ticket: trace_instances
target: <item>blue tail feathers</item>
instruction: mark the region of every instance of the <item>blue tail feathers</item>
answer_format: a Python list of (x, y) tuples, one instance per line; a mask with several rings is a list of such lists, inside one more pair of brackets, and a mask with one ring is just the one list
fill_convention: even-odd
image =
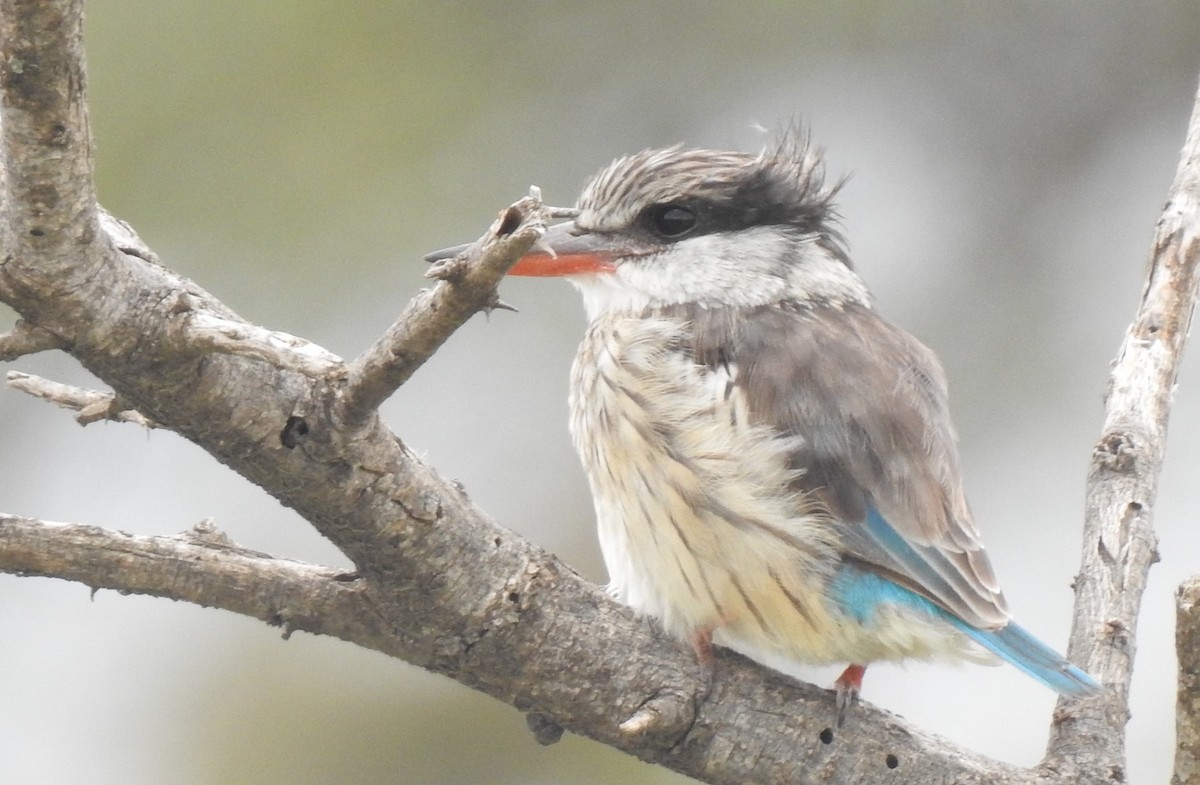
[(953, 624), (986, 649), (1061, 694), (1074, 697), (1084, 697), (1096, 694), (1101, 689), (1100, 685), (1085, 672), (1072, 664), (1048, 646), (1040, 641), (1016, 623), (1010, 622), (1000, 630), (990, 631), (978, 629), (950, 616)]
[[(835, 580), (834, 591), (843, 608), (863, 622), (871, 617), (880, 604), (891, 603), (912, 608), (921, 608), (946, 620), (985, 649), (1063, 695), (1081, 697), (1096, 694), (1101, 686), (1087, 674), (1012, 621), (996, 631), (974, 627), (933, 601), (885, 578), (862, 570), (844, 567)], [(952, 595), (955, 591), (946, 580), (873, 506), (867, 512), (864, 529), (871, 541), (880, 546), (924, 586), (937, 593), (939, 589)]]
[(1095, 680), (1017, 624), (1012, 622), (997, 630), (987, 630), (974, 627), (928, 599), (877, 574), (854, 567), (843, 566), (829, 586), (830, 593), (840, 611), (859, 624), (872, 624), (880, 608), (889, 605), (921, 612), (945, 621), (993, 654), (1063, 695), (1082, 698), (1096, 693), (1102, 688)]

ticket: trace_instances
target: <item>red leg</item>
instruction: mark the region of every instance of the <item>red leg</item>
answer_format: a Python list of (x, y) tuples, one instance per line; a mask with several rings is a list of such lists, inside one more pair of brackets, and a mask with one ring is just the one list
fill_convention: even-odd
[(847, 710), (852, 703), (857, 699), (862, 687), (863, 679), (867, 665), (850, 664), (833, 684), (836, 692), (837, 722), (838, 727), (842, 726)]
[(711, 690), (715, 672), (712, 642), (712, 629), (703, 629), (694, 633), (689, 641), (695, 653), (704, 685), (704, 695), (707, 696)]

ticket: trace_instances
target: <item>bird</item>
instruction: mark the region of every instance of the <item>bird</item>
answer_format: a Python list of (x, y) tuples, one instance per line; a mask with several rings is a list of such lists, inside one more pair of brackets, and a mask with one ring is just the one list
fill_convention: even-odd
[[(803, 664), (847, 664), (834, 684), (838, 724), (859, 695), (867, 665), (876, 661), (950, 659), (1006, 661), (1064, 696), (1087, 697), (1101, 690), (1094, 679), (1013, 621), (965, 496), (944, 371), (932, 350), (882, 317), (848, 253), (835, 200), (843, 182), (827, 183), (823, 153), (801, 129), (791, 128), (757, 154), (673, 146), (620, 157), (591, 178), (577, 201), (573, 219), (551, 227), (508, 275), (564, 277), (580, 291), (589, 322), (570, 373), (570, 430), (592, 491), (598, 536), (614, 597), (691, 644), (701, 664), (711, 664), (713, 639), (750, 653)], [(462, 246), (427, 255), (431, 262), (454, 255)]]

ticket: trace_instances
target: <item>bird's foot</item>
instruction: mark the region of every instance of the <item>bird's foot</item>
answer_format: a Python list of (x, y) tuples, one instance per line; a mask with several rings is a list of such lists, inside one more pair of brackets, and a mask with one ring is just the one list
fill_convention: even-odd
[(715, 660), (713, 655), (712, 634), (712, 629), (703, 629), (693, 634), (689, 641), (695, 654), (701, 677), (703, 688), (702, 698), (706, 698), (712, 689), (715, 675)]
[(848, 709), (858, 698), (861, 689), (866, 667), (865, 665), (851, 664), (843, 672), (834, 683), (836, 695), (837, 725), (839, 729), (843, 724)]

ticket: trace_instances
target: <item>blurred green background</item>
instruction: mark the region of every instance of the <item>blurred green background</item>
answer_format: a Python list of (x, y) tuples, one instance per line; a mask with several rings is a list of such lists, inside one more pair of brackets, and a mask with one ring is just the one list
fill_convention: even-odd
[[(1056, 646), (1066, 645), (1087, 459), (1099, 431), (1107, 369), (1135, 305), (1154, 224), (1168, 189), (1200, 70), (1200, 5), (1193, 2), (527, 3), (106, 2), (90, 4), (87, 31), (99, 188), (105, 207), (132, 223), (167, 264), (195, 279), (252, 321), (305, 336), (348, 358), (369, 344), (423, 284), (422, 252), (479, 236), (498, 210), (539, 184), (550, 203), (571, 203), (588, 175), (617, 155), (673, 142), (757, 150), (768, 130), (802, 118), (827, 150), (831, 173), (852, 175), (841, 199), (852, 254), (886, 314), (934, 348), (947, 364), (971, 499), (1017, 618)], [(0, 782), (113, 785), (683, 782), (681, 778), (572, 736), (553, 748), (537, 747), (516, 711), (400, 662), (303, 633), (283, 642), (278, 631), (231, 614), (45, 580), (0, 576)], [(475, 318), (384, 409), (396, 432), (494, 516), (602, 582), (588, 495), (566, 434), (566, 373), (584, 322), (576, 295), (561, 282), (510, 281), (502, 294), (522, 311)], [(127, 425), (75, 426), (68, 413), (0, 390), (0, 507), (10, 513), (171, 534), (209, 516), (242, 544), (312, 562), (346, 562), (302, 520), (180, 438)], [(1130, 781), (1163, 782), (1170, 767), (1173, 720), (1172, 588), (1200, 565), (1200, 527), (1196, 526), (1200, 383), (1192, 361), (1183, 375), (1157, 517), (1163, 561), (1155, 568), (1143, 615), (1131, 728)], [(1054, 696), (1013, 669), (873, 666), (864, 697), (980, 752), (1026, 766), (1040, 758)], [(66, 357), (37, 355), (11, 366), (79, 384), (99, 385)], [(798, 669), (799, 675), (827, 685), (830, 670)]]

